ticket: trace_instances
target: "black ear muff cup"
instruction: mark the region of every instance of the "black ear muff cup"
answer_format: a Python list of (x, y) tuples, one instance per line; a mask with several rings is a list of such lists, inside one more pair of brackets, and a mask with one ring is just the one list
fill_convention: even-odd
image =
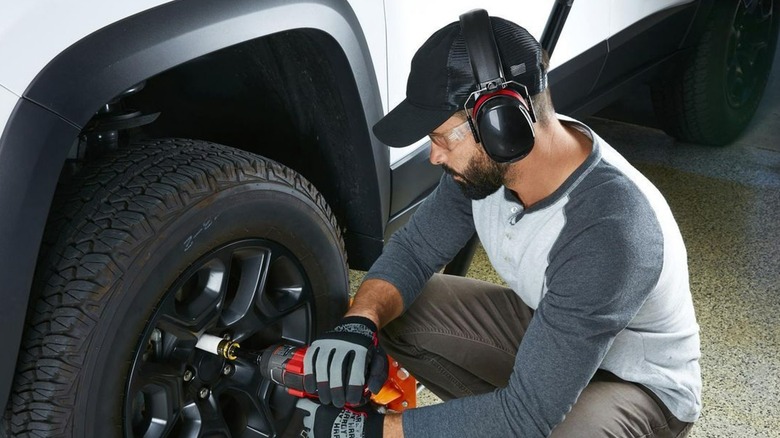
[[(490, 17), (485, 10), (477, 9), (460, 15), (460, 23), (473, 73), (477, 83), (477, 90), (472, 93), (463, 105), (470, 115), (469, 121), (475, 134), (475, 140), (480, 143), (488, 156), (496, 162), (507, 163), (517, 161), (528, 155), (533, 147), (535, 135), (533, 125), (536, 120), (534, 114), (532, 104), (526, 86), (505, 79), (504, 68), (495, 39)], [(474, 102), (473, 108), (469, 110), (469, 102)]]
[(533, 147), (535, 135), (531, 118), (520, 100), (508, 95), (493, 95), (483, 101), (475, 110), (473, 117), (479, 128), (480, 139), (488, 156), (496, 162), (505, 163), (517, 161), (528, 155)]

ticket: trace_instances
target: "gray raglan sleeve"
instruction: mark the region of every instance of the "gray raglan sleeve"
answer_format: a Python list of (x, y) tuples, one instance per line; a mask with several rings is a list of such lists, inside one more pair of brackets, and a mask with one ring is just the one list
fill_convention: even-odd
[(545, 437), (562, 421), (600, 365), (617, 335), (629, 324), (658, 280), (663, 261), (663, 240), (660, 227), (648, 204), (618, 191), (601, 194), (616, 204), (607, 206), (590, 198), (566, 207), (578, 210), (577, 217), (567, 217), (568, 223), (553, 248), (547, 272), (548, 290), (537, 309), (520, 346), (508, 386), (487, 394), (453, 400), (442, 404), (406, 411), (402, 420), (406, 438), (459, 436), (466, 437), (509, 436), (526, 437)]
[(392, 236), (384, 248), (382, 254), (366, 275), (365, 279), (380, 279), (390, 282), (401, 292), (405, 309), (411, 304), (429, 278), (452, 259), (474, 233), (474, 226), (470, 200), (463, 195), (452, 178), (445, 173), (436, 188), (413, 214), (409, 222)]

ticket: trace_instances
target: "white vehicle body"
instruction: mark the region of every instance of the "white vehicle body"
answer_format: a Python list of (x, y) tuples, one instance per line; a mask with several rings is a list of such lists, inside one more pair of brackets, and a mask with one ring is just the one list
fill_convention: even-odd
[[(359, 21), (369, 48), (385, 111), (389, 110), (405, 98), (406, 81), (412, 56), (423, 42), (437, 29), (456, 19), (462, 12), (476, 8), (483, 8), (493, 15), (503, 17), (522, 25), (539, 40), (555, 0), (512, 2), (501, 0), (478, 1), (474, 0), (434, 1), (399, 0), (388, 2), (369, 0), (350, 0), (351, 5)], [(71, 45), (105, 25), (164, 3), (171, 0), (146, 0), (130, 2), (108, 2), (96, 0), (61, 2), (48, 0), (32, 2), (5, 2), (0, 20), (0, 59), (13, 60), (0, 66), (0, 86), (20, 97), (38, 73), (55, 57)], [(552, 69), (652, 13), (694, 0), (644, 0), (636, 2), (617, 0), (591, 0), (575, 3), (551, 61)], [(390, 164), (397, 163), (425, 142), (421, 141), (407, 148), (390, 150)], [(7, 97), (0, 102), (0, 111), (15, 104)], [(0, 120), (0, 133), (7, 119), (3, 116)], [(315, 15), (313, 8), (300, 13)], [(280, 16), (279, 27), (283, 29), (284, 19)]]

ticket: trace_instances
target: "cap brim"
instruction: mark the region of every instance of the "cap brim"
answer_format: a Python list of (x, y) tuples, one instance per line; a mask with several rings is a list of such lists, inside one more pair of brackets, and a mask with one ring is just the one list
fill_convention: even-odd
[(392, 147), (405, 147), (423, 138), (442, 124), (458, 110), (438, 110), (424, 109), (410, 103), (405, 99), (373, 126), (373, 133), (385, 144)]

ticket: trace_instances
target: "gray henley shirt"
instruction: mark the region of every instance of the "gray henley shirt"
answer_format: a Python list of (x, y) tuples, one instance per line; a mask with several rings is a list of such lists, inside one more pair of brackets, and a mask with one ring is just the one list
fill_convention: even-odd
[(701, 409), (701, 391), (699, 334), (689, 287), (686, 250), (673, 215), (660, 192), (626, 160), (584, 124), (559, 115), (561, 120), (579, 129), (593, 140), (593, 149), (586, 161), (550, 196), (526, 210), (505, 187), (481, 201), (471, 201), (462, 194), (451, 177), (444, 175), (439, 185), (402, 229), (395, 233), (366, 277), (385, 279), (400, 289), (405, 307), (411, 305), (427, 280), (450, 260), (476, 230), (494, 268), (535, 314), (520, 346), (508, 386), (489, 393), (404, 412), (404, 436), (532, 437), (547, 436), (564, 418), (598, 368), (609, 371), (625, 380), (640, 383), (655, 393), (678, 419), (688, 422), (696, 421)]

